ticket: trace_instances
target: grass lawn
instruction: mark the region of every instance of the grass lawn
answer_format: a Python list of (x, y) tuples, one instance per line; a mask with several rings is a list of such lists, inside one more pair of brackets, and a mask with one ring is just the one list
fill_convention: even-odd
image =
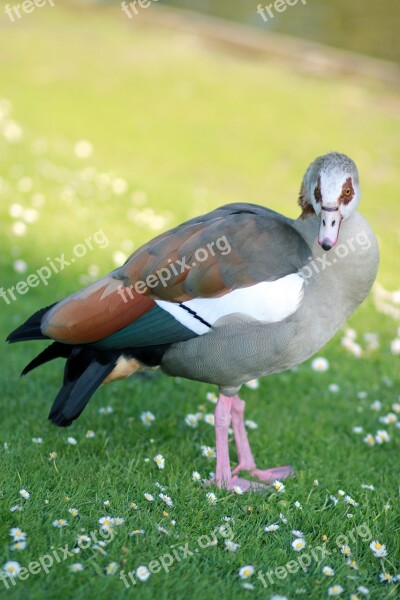
[[(113, 528), (110, 544), (91, 547), (57, 562), (46, 573), (41, 570), (7, 589), (0, 580), (0, 597), (25, 599), (158, 598), (269, 598), (275, 594), (316, 600), (327, 597), (329, 586), (341, 585), (346, 599), (361, 585), (370, 589), (370, 599), (398, 598), (400, 584), (379, 582), (379, 573), (400, 574), (399, 469), (400, 429), (378, 422), (400, 398), (399, 358), (389, 350), (400, 323), (376, 311), (371, 297), (348, 322), (357, 331), (363, 354), (359, 359), (341, 345), (342, 331), (321, 353), (331, 365), (326, 372), (313, 372), (310, 361), (295, 370), (261, 381), (258, 389), (243, 388), (248, 415), (259, 427), (248, 432), (260, 468), (292, 463), (297, 471), (282, 493), (240, 495), (213, 489), (218, 501), (211, 506), (201, 485), (191, 480), (193, 470), (205, 478), (215, 467), (214, 460), (202, 456), (201, 445), (214, 446), (214, 430), (203, 418), (194, 429), (184, 423), (187, 413), (212, 414), (214, 406), (206, 397), (209, 386), (157, 375), (140, 376), (100, 389), (79, 420), (67, 431), (50, 426), (46, 416), (62, 380), (63, 366), (59, 360), (19, 381), (20, 370), (43, 346), (41, 342), (1, 347), (0, 500), (0, 566), (13, 559), (24, 567), (61, 547), (76, 548), (77, 535), (93, 533), (101, 541), (99, 518), (109, 515), (125, 519)], [(1, 284), (6, 290), (64, 253), (68, 260), (78, 245), (101, 230), (110, 243), (86, 245), (80, 258), (47, 282), (1, 302), (1, 339), (26, 317), (115, 267), (136, 247), (169, 226), (229, 201), (262, 203), (291, 216), (297, 215), (296, 199), (302, 173), (314, 157), (335, 148), (355, 158), (361, 174), (363, 193), (361, 208), (378, 234), (382, 255), (378, 281), (391, 291), (399, 287), (400, 241), (398, 192), (400, 96), (396, 91), (356, 81), (301, 76), (278, 64), (260, 62), (206, 47), (189, 35), (145, 28), (124, 18), (119, 8), (73, 9), (59, 3), (53, 9), (43, 8), (13, 24), (2, 15), (0, 46), (1, 94), (12, 106), (1, 100), (0, 173)], [(118, 576), (162, 557), (166, 567), (128, 588)], [(27, 549), (12, 550), (9, 529), (18, 526), (27, 534)], [(391, 441), (369, 447), (362, 438), (381, 429), (388, 431)], [(368, 545), (373, 539), (387, 545), (387, 557), (376, 559)], [(294, 551), (292, 530), (301, 530), (307, 545), (302, 554)], [(362, 336), (370, 331), (379, 335), (380, 348), (371, 351)], [(359, 569), (352, 569), (339, 548), (347, 543)], [(245, 565), (254, 565), (255, 574), (243, 581), (237, 573)], [(224, 534), (240, 545), (234, 553), (225, 549)], [(158, 482), (174, 503), (170, 508), (159, 497)], [(156, 419), (147, 427), (139, 417), (150, 410)], [(302, 557), (303, 568), (277, 569)], [(353, 507), (337, 494), (342, 489), (359, 504)], [(166, 466), (160, 471), (152, 458), (161, 452)], [(115, 561), (120, 571), (106, 576), (105, 568)], [(321, 563), (315, 548), (325, 543), (325, 556)], [(256, 572), (270, 573), (265, 589)], [(321, 573), (326, 564), (335, 569), (333, 578)], [(74, 574), (68, 568), (76, 561), (85, 568)], [(55, 519), (67, 519), (68, 527), (53, 527)], [(90, 140), (94, 152), (85, 158), (89, 148), (78, 140)], [(265, 526), (278, 522), (276, 532), (264, 533)], [(376, 399), (382, 404), (378, 412), (369, 408)], [(30, 492), (28, 501), (19, 496), (21, 488)], [(154, 495), (154, 503), (144, 499), (144, 492)], [(242, 583), (253, 583), (254, 590), (243, 589)], [(76, 446), (67, 442), (68, 435), (78, 440)], [(353, 433), (353, 426), (363, 427), (363, 433)]]

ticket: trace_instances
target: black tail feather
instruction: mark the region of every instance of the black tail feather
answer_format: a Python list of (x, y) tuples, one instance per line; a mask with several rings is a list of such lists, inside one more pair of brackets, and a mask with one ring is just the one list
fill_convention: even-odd
[(12, 343), (22, 341), (34, 340), (43, 339), (49, 339), (41, 333), (41, 322), (44, 315), (47, 312), (54, 306), (54, 304), (47, 307), (41, 309), (35, 313), (30, 317), (20, 326), (8, 335), (6, 339), (7, 342)]
[(60, 357), (64, 358), (68, 358), (72, 350), (72, 346), (67, 345), (59, 342), (54, 342), (46, 348), (29, 363), (23, 370), (21, 374), (22, 377), (39, 366)]
[(80, 347), (74, 347), (66, 362), (64, 377), (64, 382), (53, 404), (48, 418), (55, 424), (60, 427), (67, 427), (79, 416), (86, 406), (93, 394), (107, 376), (114, 369), (119, 353), (102, 353)]

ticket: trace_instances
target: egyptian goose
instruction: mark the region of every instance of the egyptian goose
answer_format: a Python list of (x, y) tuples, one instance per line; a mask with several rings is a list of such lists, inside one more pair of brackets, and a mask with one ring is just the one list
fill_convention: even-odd
[[(306, 360), (327, 343), (366, 297), (375, 279), (379, 260), (377, 240), (367, 222), (356, 210), (360, 199), (359, 178), (355, 163), (344, 154), (330, 153), (316, 159), (305, 172), (298, 201), (303, 212), (295, 221), (264, 207), (242, 203), (227, 205), (185, 223), (157, 237), (139, 249), (119, 268), (71, 296), (37, 312), (6, 338), (10, 342), (43, 339), (55, 340), (23, 370), (23, 374), (44, 363), (58, 357), (66, 358), (64, 381), (51, 409), (49, 419), (61, 428), (67, 426), (80, 415), (97, 387), (108, 381), (126, 377), (139, 370), (158, 366), (166, 374), (214, 384), (219, 387), (219, 397), (215, 410), (216, 450), (217, 454), (215, 482), (220, 487), (231, 488), (238, 485), (243, 491), (255, 487), (258, 482), (239, 478), (239, 471), (248, 471), (252, 477), (262, 482), (285, 478), (292, 473), (291, 466), (261, 470), (256, 467), (244, 426), (244, 401), (237, 396), (241, 386), (250, 380), (291, 368)], [(239, 463), (231, 472), (228, 445), (228, 430), (232, 422)]]

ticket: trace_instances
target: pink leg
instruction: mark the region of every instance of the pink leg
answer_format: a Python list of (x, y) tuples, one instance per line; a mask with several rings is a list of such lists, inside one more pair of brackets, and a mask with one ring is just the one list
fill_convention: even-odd
[(216, 444), (216, 482), (219, 487), (229, 487), (232, 478), (230, 464), (228, 442), (228, 433), (231, 420), (231, 413), (232, 399), (226, 396), (220, 395), (214, 412), (215, 422)]
[(262, 481), (270, 481), (283, 479), (292, 474), (293, 470), (291, 466), (278, 467), (266, 470), (261, 470), (257, 468), (250, 447), (244, 422), (244, 418), (245, 402), (238, 397), (240, 396), (235, 396), (231, 398), (232, 403), (231, 408), (232, 423), (238, 455), (239, 462), (232, 474), (235, 475), (242, 470), (249, 471), (252, 476), (256, 477)]
[(230, 490), (235, 486), (239, 486), (243, 491), (260, 489), (261, 490), (266, 486), (240, 478), (236, 476), (232, 477), (230, 465), (228, 441), (228, 433), (231, 420), (232, 398), (226, 396), (220, 395), (214, 412), (215, 420), (216, 444), (216, 455), (217, 453), (215, 482), (219, 488), (225, 487)]

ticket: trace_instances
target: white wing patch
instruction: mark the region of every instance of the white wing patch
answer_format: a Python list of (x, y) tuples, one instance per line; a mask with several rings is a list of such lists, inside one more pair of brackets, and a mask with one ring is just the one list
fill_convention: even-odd
[(157, 304), (169, 313), (182, 324), (196, 333), (201, 335), (210, 331), (210, 326), (214, 325), (219, 318), (237, 313), (251, 317), (265, 323), (279, 322), (295, 312), (301, 304), (304, 292), (303, 288), (304, 280), (299, 274), (291, 274), (272, 282), (262, 282), (249, 287), (236, 289), (221, 297), (211, 298), (198, 298), (180, 304), (157, 300)]

